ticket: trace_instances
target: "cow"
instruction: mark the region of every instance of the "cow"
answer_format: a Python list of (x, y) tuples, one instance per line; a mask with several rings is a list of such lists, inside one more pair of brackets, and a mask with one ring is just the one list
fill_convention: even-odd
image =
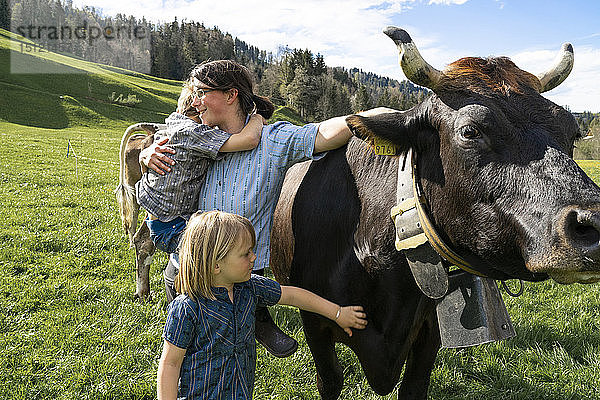
[[(167, 125), (158, 123), (138, 123), (128, 127), (122, 137), (120, 148), (120, 162), (119, 183), (115, 191), (116, 198), (119, 208), (123, 229), (129, 238), (130, 246), (135, 249), (136, 269), (136, 287), (135, 298), (144, 300), (150, 297), (149, 272), (155, 250), (154, 244), (151, 239), (149, 230), (145, 222), (138, 226), (138, 219), (140, 206), (136, 197), (135, 184), (142, 178), (143, 169), (139, 162), (139, 153), (152, 144), (158, 131), (167, 129)], [(193, 90), (189, 83), (185, 81), (178, 99), (176, 112), (180, 113), (201, 124), (198, 111), (193, 105)]]
[(293, 166), (288, 173), (274, 217), (271, 247), (271, 267), (278, 282), (303, 287), (340, 304), (363, 304), (369, 319), (368, 327), (350, 337), (330, 322), (314, 314), (301, 311), (304, 333), (315, 363), (317, 387), (323, 399), (337, 399), (343, 386), (343, 374), (333, 344), (343, 342), (356, 353), (371, 388), (379, 395), (391, 393), (405, 368), (397, 398), (426, 399), (433, 365), (440, 346), (440, 334), (434, 299), (423, 294), (411, 272), (405, 250), (399, 251), (394, 247), (397, 231), (389, 213), (396, 205), (398, 168), (410, 168), (410, 161), (401, 156), (376, 155), (372, 150), (375, 138), (390, 140), (403, 155), (409, 150), (414, 154), (415, 186), (427, 207), (431, 222), (442, 240), (473, 267), (472, 273), (499, 280), (518, 279), (535, 282), (550, 278), (560, 283), (592, 283), (600, 280), (600, 190), (572, 159), (574, 143), (581, 135), (573, 115), (540, 95), (562, 83), (573, 67), (573, 50), (570, 44), (563, 45), (559, 60), (550, 70), (536, 76), (520, 69), (509, 58), (461, 58), (441, 72), (424, 61), (407, 31), (390, 26), (384, 31), (399, 48), (401, 66), (408, 79), (433, 91), (429, 97), (410, 110), (347, 117), (347, 123), (355, 135), (346, 147), (329, 152), (323, 159)]
[(128, 127), (123, 135), (120, 146), (120, 166), (119, 183), (115, 191), (115, 195), (119, 206), (120, 215), (123, 229), (128, 236), (131, 247), (135, 249), (136, 267), (136, 287), (135, 298), (143, 300), (150, 296), (149, 277), (149, 271), (155, 250), (155, 246), (150, 238), (149, 229), (145, 223), (140, 224), (138, 229), (138, 219), (140, 207), (136, 199), (135, 185), (142, 177), (142, 169), (138, 159), (140, 151), (153, 143), (154, 135), (158, 130), (167, 128), (164, 124), (138, 123)]

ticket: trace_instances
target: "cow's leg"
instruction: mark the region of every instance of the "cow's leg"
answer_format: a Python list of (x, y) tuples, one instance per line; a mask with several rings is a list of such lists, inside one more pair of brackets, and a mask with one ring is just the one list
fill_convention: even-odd
[(424, 322), (414, 342), (411, 347), (407, 360), (404, 375), (398, 393), (398, 399), (426, 399), (432, 371), (437, 354), (440, 347), (440, 336), (435, 311), (428, 312), (428, 317)]
[(374, 329), (368, 326), (364, 331), (355, 331), (352, 338), (347, 342), (358, 357), (368, 382), (375, 393), (382, 396), (389, 394), (393, 391), (400, 376), (404, 360), (401, 354), (400, 346), (387, 343), (385, 337)]
[(334, 400), (338, 398), (341, 392), (343, 384), (343, 372), (335, 352), (335, 344), (331, 332), (328, 328), (323, 327), (317, 316), (301, 311), (305, 336), (314, 360), (317, 373), (317, 387), (322, 399), (327, 400)]
[[(140, 208), (136, 201), (133, 206), (132, 215), (131, 217), (129, 229), (130, 247), (134, 247), (134, 239), (137, 227), (137, 223), (139, 215)], [(143, 225), (145, 225), (145, 222), (142, 222)]]
[(149, 270), (155, 250), (155, 246), (150, 238), (150, 233), (146, 223), (143, 221), (139, 229), (136, 233), (133, 240), (136, 254), (136, 289), (135, 298), (143, 300), (150, 298)]

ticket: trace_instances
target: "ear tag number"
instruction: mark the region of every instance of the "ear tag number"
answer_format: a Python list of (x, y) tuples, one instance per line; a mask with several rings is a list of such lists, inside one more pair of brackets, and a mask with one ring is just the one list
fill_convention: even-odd
[(376, 155), (383, 155), (392, 156), (397, 154), (396, 147), (393, 143), (387, 140), (375, 137), (374, 140), (374, 150)]

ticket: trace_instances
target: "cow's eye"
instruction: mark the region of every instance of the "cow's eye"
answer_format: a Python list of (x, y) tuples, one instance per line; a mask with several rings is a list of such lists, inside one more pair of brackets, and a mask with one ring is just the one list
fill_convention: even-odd
[(478, 129), (471, 127), (469, 127), (464, 129), (461, 132), (461, 137), (467, 140), (473, 140), (480, 139), (483, 137)]
[(459, 146), (465, 148), (480, 148), (485, 147), (489, 144), (484, 134), (477, 127), (471, 126), (466, 126), (457, 131), (457, 141)]

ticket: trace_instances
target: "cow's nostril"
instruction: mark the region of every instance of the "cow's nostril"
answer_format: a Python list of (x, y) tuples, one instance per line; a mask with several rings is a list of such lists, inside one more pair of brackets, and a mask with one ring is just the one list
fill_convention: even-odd
[(573, 245), (577, 247), (592, 248), (598, 248), (600, 245), (600, 219), (597, 213), (586, 210), (579, 210), (572, 210), (568, 215), (566, 229), (568, 237), (573, 241)]
[(581, 243), (585, 243), (589, 245), (594, 245), (598, 243), (600, 239), (600, 232), (594, 227), (590, 225), (582, 224), (578, 224), (574, 229), (573, 239)]

